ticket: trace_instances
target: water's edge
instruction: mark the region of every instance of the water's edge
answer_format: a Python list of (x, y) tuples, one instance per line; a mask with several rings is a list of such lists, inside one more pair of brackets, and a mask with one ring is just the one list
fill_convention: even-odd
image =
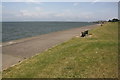
[(81, 22), (3, 22), (2, 25), (2, 32), (3, 30), (2, 35), (2, 42), (7, 42), (13, 40), (19, 40), (19, 39), (31, 37), (40, 35), (47, 34), (53, 32), (68, 30), (70, 29), (77, 28), (90, 25), (92, 25), (95, 23)]
[(35, 36), (23, 38), (15, 40), (13, 40), (5, 42), (0, 43), (0, 46), (7, 46), (20, 43), (26, 42), (32, 40), (39, 39), (41, 37), (48, 36), (46, 35), (52, 34), (56, 34), (60, 32), (68, 31), (73, 29), (77, 29), (81, 28), (81, 29), (86, 27), (90, 27), (93, 26), (91, 27), (96, 26), (99, 24), (95, 24), (93, 25), (89, 25), (76, 28), (69, 29), (60, 31), (53, 32), (45, 34), (43, 34)]

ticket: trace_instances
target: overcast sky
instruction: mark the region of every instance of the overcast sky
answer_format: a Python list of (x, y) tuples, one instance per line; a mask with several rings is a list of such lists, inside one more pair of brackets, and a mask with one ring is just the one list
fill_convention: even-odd
[(114, 18), (118, 18), (118, 3), (116, 2), (84, 2), (3, 2), (2, 5), (2, 17), (3, 21), (91, 21), (102, 20), (106, 20)]

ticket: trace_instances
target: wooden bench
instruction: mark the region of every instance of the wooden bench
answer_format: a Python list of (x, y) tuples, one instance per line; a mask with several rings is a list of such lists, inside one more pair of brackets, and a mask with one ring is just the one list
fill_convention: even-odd
[(88, 30), (87, 30), (83, 32), (81, 32), (81, 37), (86, 37), (84, 36), (88, 35)]

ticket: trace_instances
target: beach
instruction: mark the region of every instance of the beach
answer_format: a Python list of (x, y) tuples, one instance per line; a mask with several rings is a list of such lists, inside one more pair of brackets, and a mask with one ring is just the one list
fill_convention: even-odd
[(79, 36), (82, 31), (93, 29), (93, 28), (98, 27), (97, 23), (96, 25), (92, 25), (84, 27), (76, 28), (71, 29), (62, 31), (54, 32), (47, 34), (45, 34), (38, 36), (27, 38), (16, 40), (11, 41), (7, 42), (4, 42), (2, 45), (2, 60), (3, 66), (2, 64), (3, 70), (4, 70), (12, 66), (13, 66), (21, 61), (24, 61), (22, 60), (27, 59), (44, 51), (54, 46), (64, 42), (76, 36)]

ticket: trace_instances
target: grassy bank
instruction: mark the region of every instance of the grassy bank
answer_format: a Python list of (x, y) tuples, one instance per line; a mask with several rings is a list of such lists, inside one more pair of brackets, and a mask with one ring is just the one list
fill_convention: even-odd
[(4, 71), (3, 72), (3, 77), (6, 78), (10, 77), (19, 78), (72, 78), (110, 78), (117, 77), (117, 72), (118, 72), (117, 68), (118, 52), (118, 27), (117, 23), (108, 23), (101, 27), (97, 27), (97, 28), (90, 31), (90, 32), (92, 35), (91, 37), (81, 38), (74, 38), (57, 46), (52, 48), (47, 51), (43, 52), (43, 53), (26, 60), (19, 64)]

